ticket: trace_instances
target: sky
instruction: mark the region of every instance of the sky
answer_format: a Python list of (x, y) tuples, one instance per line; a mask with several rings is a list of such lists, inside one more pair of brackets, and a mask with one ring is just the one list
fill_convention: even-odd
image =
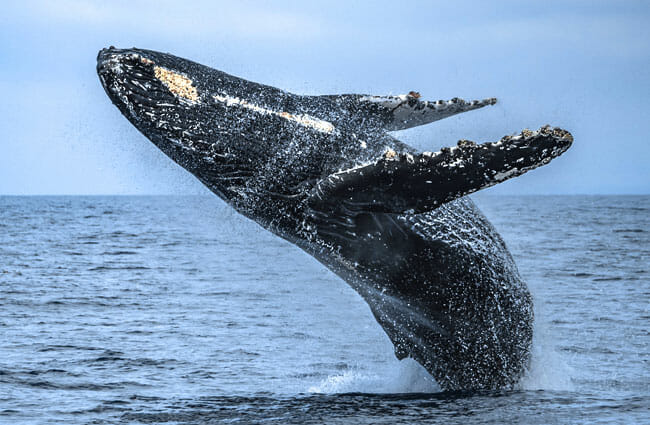
[(485, 142), (547, 124), (571, 130), (575, 140), (571, 149), (550, 164), (485, 191), (492, 194), (650, 194), (650, 2), (582, 0), (506, 1), (299, 1), (100, 1), (3, 1), (0, 31), (0, 194), (203, 194), (208, 192), (190, 175), (163, 155), (120, 114), (105, 94), (95, 73), (96, 51), (105, 46), (136, 47), (164, 51), (211, 66), (231, 74), (301, 94), (361, 93), (383, 95), (416, 91), (428, 100), (498, 97), (498, 104), (393, 135), (422, 150), (434, 151), (463, 139)]

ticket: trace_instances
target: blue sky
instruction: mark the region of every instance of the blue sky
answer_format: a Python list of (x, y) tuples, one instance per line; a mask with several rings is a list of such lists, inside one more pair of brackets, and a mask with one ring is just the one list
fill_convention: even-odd
[(494, 194), (604, 193), (650, 193), (650, 2), (620, 1), (453, 1), (293, 2), (135, 1), (89, 2), (62, 0), (6, 2), (0, 17), (0, 131), (0, 194), (167, 194), (206, 193), (199, 183), (159, 152), (124, 119), (106, 97), (95, 74), (95, 55), (102, 46), (138, 47), (171, 52), (242, 77), (305, 94), (347, 93), (402, 94), (415, 89), (426, 99), (498, 97), (498, 105), (455, 117), (395, 135), (423, 150), (436, 150), (464, 138), (483, 142), (546, 124), (564, 127), (575, 135), (574, 147), (549, 165), (487, 190)]

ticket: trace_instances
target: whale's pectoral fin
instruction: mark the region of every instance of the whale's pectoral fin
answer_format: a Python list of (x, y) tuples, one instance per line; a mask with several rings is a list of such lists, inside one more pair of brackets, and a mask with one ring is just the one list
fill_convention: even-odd
[(429, 123), (449, 117), (456, 114), (496, 104), (496, 98), (468, 101), (456, 97), (450, 100), (426, 101), (421, 100), (419, 93), (411, 92), (409, 94), (393, 96), (350, 95), (326, 96), (333, 104), (334, 109), (347, 111), (352, 117), (352, 121), (357, 120), (363, 125), (377, 126), (388, 131), (402, 130)]
[(527, 130), (516, 136), (507, 136), (496, 142), (477, 144), (462, 139), (456, 147), (445, 148), (438, 152), (414, 155), (397, 153), (389, 150), (377, 161), (332, 174), (317, 183), (313, 189), (308, 202), (312, 211), (347, 217), (370, 212), (394, 213), (420, 213), (432, 210), (443, 204), (458, 198), (517, 176), (547, 163), (564, 152), (571, 144), (573, 139), (570, 133), (562, 129), (546, 126), (534, 132)]
[(375, 108), (378, 112), (386, 114), (386, 121), (384, 128), (389, 131), (406, 129), (440, 120), (456, 114), (473, 110), (496, 103), (496, 98), (492, 98), (481, 100), (466, 101), (457, 97), (447, 101), (442, 100), (434, 101), (421, 101), (419, 93), (412, 92), (406, 95), (396, 96), (364, 96), (359, 98), (359, 102), (371, 110)]

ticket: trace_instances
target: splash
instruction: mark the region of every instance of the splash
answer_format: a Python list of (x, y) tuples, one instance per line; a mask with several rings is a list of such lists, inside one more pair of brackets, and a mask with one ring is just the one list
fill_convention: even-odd
[(316, 385), (309, 388), (307, 392), (319, 394), (356, 393), (426, 393), (439, 392), (440, 388), (426, 370), (415, 361), (411, 359), (400, 361), (394, 359), (378, 368), (374, 367), (372, 371), (367, 367), (357, 367), (336, 375), (331, 375)]
[(531, 367), (521, 383), (522, 390), (539, 390), (572, 391), (574, 387), (572, 379), (576, 372), (573, 368), (569, 366), (563, 355), (558, 351), (555, 343), (557, 339), (551, 334), (551, 326), (543, 320), (539, 320), (539, 315), (535, 322)]
[[(323, 394), (362, 393), (384, 394), (409, 393), (433, 393), (441, 391), (440, 387), (424, 368), (415, 361), (408, 358), (401, 361), (392, 358), (378, 366), (375, 362), (371, 365), (358, 365), (341, 373), (328, 376), (319, 383), (308, 388), (308, 393)], [(568, 363), (566, 358), (558, 350), (555, 343), (556, 339), (551, 332), (552, 327), (544, 321), (537, 319), (535, 325), (531, 368), (522, 380), (520, 388), (526, 391), (548, 390), (553, 391), (574, 391), (574, 386), (572, 379), (576, 372)]]

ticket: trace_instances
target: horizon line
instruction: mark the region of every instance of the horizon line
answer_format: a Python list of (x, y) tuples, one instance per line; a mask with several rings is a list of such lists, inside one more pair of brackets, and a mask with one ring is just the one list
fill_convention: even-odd
[[(67, 193), (53, 194), (49, 193), (37, 194), (5, 193), (0, 193), (0, 197), (141, 197), (210, 197), (214, 196), (218, 199), (222, 199), (218, 195), (212, 194), (177, 194), (169, 193), (165, 194), (155, 193), (131, 194), (115, 193), (116, 194), (106, 193)], [(544, 193), (498, 194), (477, 192), (464, 196), (483, 196), (492, 197), (515, 196), (650, 196), (650, 193)]]

